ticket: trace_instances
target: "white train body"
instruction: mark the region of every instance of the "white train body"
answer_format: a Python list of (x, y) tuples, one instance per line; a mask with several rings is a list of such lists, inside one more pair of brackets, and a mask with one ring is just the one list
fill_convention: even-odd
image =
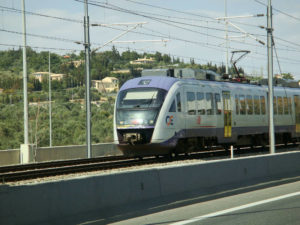
[[(193, 151), (211, 145), (235, 146), (264, 145), (268, 143), (268, 91), (266, 86), (261, 86), (236, 83), (174, 78), (157, 76), (155, 77), (141, 77), (127, 81), (122, 87), (118, 95), (115, 107), (114, 122), (114, 140), (124, 154), (138, 156), (167, 154), (173, 152), (177, 153)], [(274, 114), (275, 130), (277, 142), (283, 143), (299, 139), (300, 135), (300, 89), (292, 88), (274, 87)]]

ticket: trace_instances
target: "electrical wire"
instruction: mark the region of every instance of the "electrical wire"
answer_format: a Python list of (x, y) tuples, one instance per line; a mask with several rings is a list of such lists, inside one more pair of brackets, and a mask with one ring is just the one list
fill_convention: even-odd
[[(78, 41), (76, 40), (74, 40), (63, 38), (51, 36), (42, 35), (38, 34), (26, 33), (26, 35), (34, 37), (42, 38), (47, 39), (59, 41), (68, 42), (78, 43)], [(21, 32), (8, 30), (4, 29), (0, 29), (0, 31), (14, 34), (23, 35), (23, 33)]]
[[(142, 5), (154, 8), (161, 9), (168, 11), (184, 14), (189, 16), (193, 16), (203, 18), (210, 19), (210, 21), (207, 20), (203, 22), (209, 22), (218, 23), (220, 22), (215, 21), (215, 18), (209, 16), (205, 16), (189, 12), (179, 11), (181, 10), (176, 10), (159, 6), (155, 5), (149, 4), (144, 3), (132, 0), (123, 0), (129, 2), (136, 4)], [(240, 22), (236, 21), (235, 23), (241, 24), (247, 26), (255, 27), (259, 27), (259, 26), (251, 24)], [(204, 20), (199, 20), (202, 21)]]
[[(50, 36), (41, 35), (35, 34), (27, 33), (28, 36), (32, 36), (35, 37), (48, 39), (53, 40), (63, 41), (65, 42), (76, 43), (81, 43), (75, 40), (73, 40), (62, 38)], [(209, 45), (205, 43), (205, 44), (197, 42), (187, 41), (190, 43), (202, 44), (201, 45), (201, 46), (209, 48), (214, 50), (219, 51), (225, 52), (224, 48), (221, 48), (221, 47), (217, 45), (209, 44), (211, 46), (206, 46)], [(22, 32), (13, 31), (2, 29), (0, 29), (0, 31), (16, 34), (20, 35), (24, 35), (23, 34)], [(284, 59), (298, 63), (300, 63), (300, 61), (295, 59), (287, 58), (282, 57), (282, 59)], [(97, 43), (93, 43), (91, 44), (100, 46), (103, 44)], [(237, 50), (239, 49), (230, 47), (229, 49), (233, 50)], [(255, 54), (261, 55), (265, 56), (266, 55), (262, 54), (256, 52)]]
[[(84, 50), (74, 49), (58, 48), (48, 47), (44, 47), (30, 46), (32, 45), (28, 46), (27, 44), (27, 47), (29, 47), (33, 49), (38, 49), (49, 50), (64, 51), (79, 52)], [(23, 48), (23, 45), (7, 44), (0, 43), (0, 46), (12, 47), (16, 47)]]
[[(225, 38), (209, 34), (202, 32), (177, 25), (178, 23), (182, 25), (188, 25), (185, 23), (181, 23), (174, 21), (168, 20), (150, 16), (145, 15), (140, 13), (136, 11), (129, 10), (110, 4), (102, 4), (101, 2), (95, 1), (90, 1), (88, 4), (95, 6), (112, 10), (126, 13), (134, 15), (139, 16), (153, 20), (157, 22), (159, 22), (169, 26), (171, 26), (187, 31), (199, 34), (221, 40), (225, 40)], [(84, 3), (84, 1), (82, 0), (75, 0), (73, 1)], [(208, 27), (201, 26), (203, 27), (201, 28), (205, 28), (207, 29)], [(197, 25), (193, 25), (189, 24), (189, 25), (194, 26), (199, 26)], [(222, 29), (218, 29), (219, 32)], [(211, 28), (215, 30), (217, 29), (213, 28)], [(222, 31), (225, 31), (223, 28)], [(236, 32), (239, 33), (241, 32)]]
[[(29, 11), (25, 10), (27, 11), (24, 11), (26, 14), (31, 15), (43, 17), (55, 19), (71, 22), (80, 23), (84, 24), (83, 23), (83, 21), (81, 20), (72, 19), (64, 17), (53, 16), (39, 13), (37, 13)], [(21, 10), (14, 8), (2, 6), (0, 6), (0, 9), (5, 10), (10, 12), (23, 13), (23, 10)]]
[[(171, 26), (187, 31), (195, 33), (214, 38), (225, 41), (225, 38), (224, 38), (206, 33), (201, 32), (177, 25), (176, 24), (175, 25), (176, 21), (173, 21), (163, 20), (159, 18), (149, 16), (142, 14), (137, 11), (128, 10), (114, 5), (108, 3), (104, 3), (97, 1), (90, 1), (89, 3), (90, 5), (108, 9), (112, 10), (126, 13), (139, 16), (146, 18)], [(262, 46), (254, 44), (246, 43), (235, 40), (232, 40), (232, 42), (235, 42), (241, 44), (245, 44), (245, 45), (258, 47), (258, 46), (262, 47)], [(74, 0), (74, 1), (83, 3), (85, 1), (81, 0)], [(291, 51), (295, 51), (295, 49), (288, 49)], [(288, 50), (286, 49), (279, 49), (282, 50)], [(208, 28), (204, 26), (202, 26), (205, 28)], [(260, 35), (263, 36), (267, 36), (265, 35)]]
[[(49, 18), (62, 20), (70, 22), (83, 23), (83, 21), (82, 20), (78, 20), (62, 17), (52, 16), (44, 14), (31, 12), (29, 11), (25, 11), (26, 14), (44, 17)], [(6, 7), (4, 6), (0, 6), (2, 9), (12, 12), (22, 13), (22, 10), (17, 9), (13, 8)], [(217, 29), (221, 31), (225, 31), (226, 30), (216, 28), (212, 28), (207, 26), (201, 26), (202, 28), (215, 30)], [(298, 49), (282, 49), (278, 48), (278, 50), (291, 51), (300, 52), (300, 50)], [(300, 45), (297, 44), (286, 40), (280, 39), (283, 41), (292, 44), (300, 46)], [(132, 33), (136, 33), (146, 35), (151, 35), (146, 33), (136, 32), (132, 31)], [(238, 33), (240, 32), (230, 30), (227, 32), (231, 32)], [(255, 34), (251, 34), (254, 35), (265, 36), (267, 35)], [(235, 41), (239, 43), (245, 44), (246, 43)], [(154, 15), (161, 16), (163, 15), (156, 14)], [(284, 47), (291, 48), (290, 46), (286, 46)], [(252, 46), (260, 46), (258, 45), (253, 45), (253, 43)], [(171, 21), (175, 23), (177, 21)], [(126, 31), (123, 29), (119, 29), (124, 31)], [(205, 21), (208, 22), (213, 22), (211, 21)], [(250, 45), (252, 44), (246, 44), (246, 45)], [(207, 33), (204, 35), (208, 35)], [(109, 28), (113, 29), (112, 27)], [(193, 24), (188, 24), (191, 25)], [(237, 23), (236, 21), (235, 23)]]
[[(272, 9), (286, 16), (296, 20), (299, 21), (300, 21), (300, 18), (298, 17), (296, 17), (281, 10), (277, 9), (273, 7), (272, 8)], [(267, 4), (264, 3), (258, 0), (254, 0), (255, 2), (265, 6), (267, 7)]]

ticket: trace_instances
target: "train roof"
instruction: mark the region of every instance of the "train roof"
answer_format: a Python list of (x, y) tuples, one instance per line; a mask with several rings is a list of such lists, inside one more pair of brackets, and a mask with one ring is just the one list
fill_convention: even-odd
[(146, 77), (140, 77), (129, 80), (126, 82), (124, 84), (121, 88), (120, 91), (132, 88), (149, 87), (158, 88), (163, 89), (168, 91), (174, 83), (180, 80), (180, 79), (169, 77), (152, 76), (148, 76)]
[[(172, 87), (174, 83), (178, 82), (195, 85), (206, 85), (213, 86), (221, 88), (229, 89), (244, 90), (254, 89), (263, 91), (267, 91), (268, 87), (264, 85), (259, 85), (240, 83), (229, 82), (219, 81), (209, 81), (205, 80), (187, 79), (182, 79), (170, 77), (160, 76), (146, 76), (144, 77), (140, 77), (129, 80), (121, 87), (120, 91), (133, 88), (148, 87), (158, 88), (163, 89), (167, 91)], [(285, 91), (287, 90), (300, 91), (300, 89), (294, 88), (284, 87), (280, 87), (276, 86), (273, 88), (279, 91), (281, 91), (279, 90)]]

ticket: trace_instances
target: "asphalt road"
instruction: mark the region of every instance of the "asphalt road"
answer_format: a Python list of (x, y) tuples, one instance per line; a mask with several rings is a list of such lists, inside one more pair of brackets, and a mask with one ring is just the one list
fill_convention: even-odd
[[(149, 210), (140, 213), (141, 216), (137, 216), (133, 218), (118, 219), (118, 222), (108, 223), (115, 225), (155, 225), (153, 224), (162, 225), (166, 224), (177, 225), (189, 224), (218, 225), (263, 225), (300, 225), (300, 181), (293, 182), (255, 190), (234, 195), (231, 195), (220, 198), (189, 204), (183, 204), (184, 206), (175, 207), (170, 206), (169, 209), (155, 210), (154, 213), (149, 213)], [(107, 223), (110, 221), (99, 221), (95, 220), (87, 224), (100, 224)], [(192, 199), (187, 200), (193, 203)], [(175, 204), (182, 205), (177, 202)]]

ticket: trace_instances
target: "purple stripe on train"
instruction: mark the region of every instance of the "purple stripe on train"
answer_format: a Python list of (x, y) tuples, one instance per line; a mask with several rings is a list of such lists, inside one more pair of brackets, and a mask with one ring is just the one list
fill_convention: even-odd
[(133, 79), (128, 81), (121, 87), (120, 91), (132, 88), (149, 87), (164, 89), (164, 90), (168, 91), (175, 82), (179, 81), (180, 80), (176, 78), (166, 77), (162, 77), (148, 76), (146, 77), (141, 77)]

